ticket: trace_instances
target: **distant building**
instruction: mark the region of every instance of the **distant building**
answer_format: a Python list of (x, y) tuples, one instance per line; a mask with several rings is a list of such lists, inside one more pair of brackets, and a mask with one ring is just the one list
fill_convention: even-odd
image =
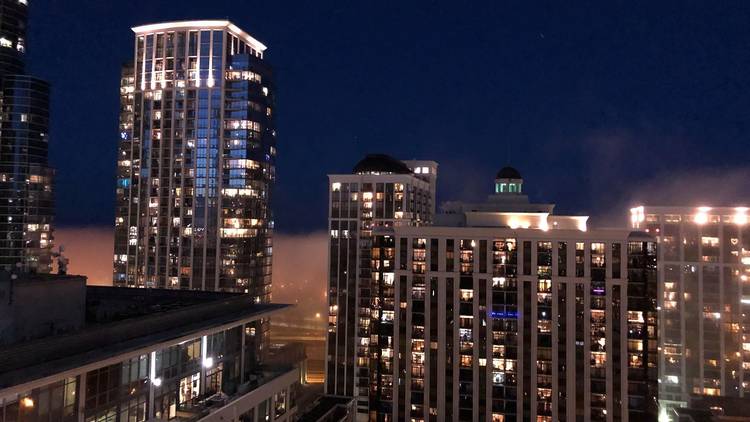
[(0, 122), (0, 269), (37, 273), (49, 273), (52, 267), (52, 226), (54, 213), (53, 184), (53, 171), (48, 162), (49, 132), (49, 104), (50, 88), (48, 83), (25, 73), (25, 57), (29, 8), (27, 0), (0, 0), (0, 103), (2, 107), (2, 118)]
[(691, 395), (746, 397), (750, 396), (750, 319), (746, 316), (750, 302), (750, 227), (747, 207), (670, 207), (645, 205), (631, 209), (631, 223), (633, 228), (643, 230), (658, 238), (659, 285), (658, 300), (660, 308), (660, 400), (665, 409), (687, 405)]
[(372, 278), (370, 266), (373, 230), (379, 227), (430, 224), (435, 212), (435, 186), (437, 174), (437, 163), (430, 161), (401, 161), (382, 154), (370, 154), (357, 163), (351, 174), (330, 175), (329, 207), (330, 252), (329, 257), (329, 317), (325, 374), (325, 392), (330, 395), (354, 397), (360, 412), (366, 415), (370, 410), (370, 388), (375, 379), (371, 378), (370, 353), (370, 314), (372, 301), (377, 295), (380, 280)]
[(260, 303), (268, 302), (270, 293), (273, 216), (271, 211), (272, 187), (275, 180), (276, 144), (274, 90), (271, 69), (264, 57), (266, 46), (230, 22), (221, 20), (169, 22), (135, 27), (134, 59), (122, 69), (121, 87), (120, 137), (118, 155), (114, 272), (114, 285), (128, 286), (244, 292), (252, 295)]
[[(300, 353), (290, 353), (263, 361), (252, 345), (258, 335), (261, 320), (284, 309), (285, 305), (255, 304), (245, 295), (212, 292), (98, 287), (85, 287), (85, 277), (49, 277), (45, 280), (37, 279), (28, 283), (46, 283), (57, 290), (46, 293), (36, 290), (45, 312), (56, 313), (56, 306), (46, 299), (57, 298), (59, 308), (68, 309), (66, 297), (78, 302), (84, 292), (85, 307), (69, 319), (79, 326), (63, 334), (50, 334), (0, 347), (0, 422), (81, 421), (280, 421), (295, 420), (301, 371), (299, 363)], [(2, 303), (15, 302), (15, 310), (27, 307), (39, 312), (39, 303), (31, 295), (3, 291)]]
[[(362, 284), (364, 277), (354, 278), (345, 293), (332, 282), (329, 351), (341, 341), (341, 325), (357, 321), (355, 341), (358, 408), (362, 412), (361, 394), (369, 385), (369, 411), (362, 418), (377, 421), (479, 420), (494, 421), (626, 421), (657, 420), (657, 388), (656, 240), (648, 234), (626, 230), (590, 230), (585, 216), (554, 216), (554, 204), (532, 204), (524, 193), (524, 182), (519, 172), (507, 166), (497, 173), (493, 194), (483, 203), (446, 203), (442, 212), (422, 224), (383, 224), (373, 227), (367, 243), (354, 241), (360, 248), (355, 255), (337, 253), (341, 242), (349, 237), (331, 225), (331, 280), (346, 274), (367, 274), (368, 295), (352, 295), (353, 286)], [(347, 200), (349, 210), (370, 209), (365, 203), (363, 182), (375, 187), (384, 184), (390, 175), (385, 166), (370, 169), (370, 175), (357, 183), (357, 195), (345, 191), (341, 176), (331, 176), (332, 225), (336, 221), (334, 204)], [(342, 297), (358, 300), (360, 313), (342, 315)], [(356, 258), (356, 265), (342, 271), (336, 257)], [(333, 358), (329, 352), (329, 384)]]

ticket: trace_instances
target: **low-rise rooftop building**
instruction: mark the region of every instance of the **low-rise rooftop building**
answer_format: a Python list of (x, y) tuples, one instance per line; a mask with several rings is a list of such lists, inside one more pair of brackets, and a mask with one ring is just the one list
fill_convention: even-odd
[[(32, 340), (14, 342), (0, 348), (0, 422), (17, 421), (236, 421), (290, 420), (296, 415), (296, 394), (300, 379), (300, 365), (293, 359), (267, 358), (267, 352), (257, 348), (260, 321), (282, 310), (289, 305), (254, 303), (249, 295), (214, 292), (174, 290), (118, 288), (84, 286), (84, 317), (78, 326), (61, 334), (50, 333)], [(43, 308), (36, 307), (37, 312), (54, 314), (57, 305), (67, 307), (67, 298), (55, 293), (56, 282), (68, 282), (74, 292), (76, 282), (82, 287), (86, 278), (48, 276), (46, 280), (31, 280), (47, 284), (54, 299), (39, 288), (39, 303), (48, 304)], [(34, 302), (22, 303), (16, 307), (34, 306)], [(3, 299), (3, 304), (16, 298), (12, 295)], [(25, 280), (18, 280), (15, 285), (20, 287)]]

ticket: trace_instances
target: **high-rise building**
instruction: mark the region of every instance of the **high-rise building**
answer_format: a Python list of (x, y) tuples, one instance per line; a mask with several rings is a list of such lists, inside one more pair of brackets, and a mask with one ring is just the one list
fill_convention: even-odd
[(287, 305), (253, 303), (247, 295), (235, 293), (86, 286), (85, 277), (49, 275), (23, 276), (13, 280), (4, 271), (0, 276), (0, 297), (13, 297), (12, 301), (0, 301), (0, 332), (10, 344), (0, 344), (0, 422), (156, 421), (203, 422), (250, 421), (296, 421), (303, 354), (286, 348), (266, 358), (258, 355), (255, 346), (263, 319), (284, 309)]
[(687, 405), (692, 395), (747, 397), (750, 393), (750, 319), (746, 315), (750, 300), (750, 226), (748, 222), (748, 207), (705, 207), (651, 206), (647, 205), (631, 208), (631, 223), (633, 228), (643, 230), (658, 238), (659, 282), (658, 286), (660, 361), (660, 400), (666, 414), (670, 407)]
[(49, 83), (24, 73), (28, 6), (27, 0), (0, 0), (0, 105), (2, 109), (0, 116), (0, 268), (43, 273), (51, 272), (52, 261), (53, 183), (53, 172), (48, 163), (49, 99)]
[[(339, 370), (344, 373), (350, 370), (359, 378), (351, 390), (361, 394), (369, 386), (369, 413), (362, 418), (377, 421), (479, 420), (494, 421), (599, 421), (656, 420), (658, 412), (657, 387), (656, 241), (649, 234), (627, 230), (590, 230), (585, 216), (554, 216), (554, 204), (532, 204), (524, 193), (524, 180), (516, 169), (505, 167), (496, 175), (494, 193), (483, 203), (446, 203), (429, 224), (398, 224), (375, 226), (369, 239), (370, 253), (358, 251), (356, 267), (343, 270), (334, 259), (343, 233), (332, 226), (331, 276), (366, 271), (369, 293), (358, 314), (342, 313), (342, 302), (355, 296), (351, 291), (363, 279), (355, 277), (346, 293), (332, 283), (329, 348), (338, 351), (336, 333), (355, 320), (355, 364)], [(335, 203), (360, 198), (349, 193), (334, 194), (344, 186), (339, 176), (331, 176), (332, 211)], [(381, 174), (371, 174), (366, 182), (377, 187)], [(329, 384), (334, 358), (329, 352)]]
[(219, 20), (170, 22), (135, 27), (134, 59), (122, 70), (114, 270), (114, 285), (228, 291), (249, 293), (259, 302), (268, 302), (270, 294), (273, 217), (270, 206), (275, 173), (276, 150), (272, 72), (264, 57), (266, 46), (230, 22)]
[(380, 275), (371, 271), (373, 229), (380, 227), (430, 224), (435, 212), (435, 183), (437, 175), (437, 163), (430, 161), (400, 161), (386, 155), (370, 154), (356, 164), (351, 174), (330, 175), (329, 229), (330, 233), (329, 274), (329, 320), (326, 350), (325, 387), (326, 394), (355, 397), (359, 413), (366, 415), (371, 411), (370, 390), (373, 381), (370, 360), (370, 314), (373, 302), (379, 295), (381, 280), (371, 277)]

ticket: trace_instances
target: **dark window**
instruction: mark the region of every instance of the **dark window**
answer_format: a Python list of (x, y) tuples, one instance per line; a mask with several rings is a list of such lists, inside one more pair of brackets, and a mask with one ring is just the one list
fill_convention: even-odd
[(454, 239), (446, 239), (446, 265), (445, 272), (454, 272)]
[(567, 242), (558, 242), (558, 275), (561, 277), (565, 277), (567, 274)]
[(399, 259), (399, 268), (402, 270), (406, 270), (408, 265), (408, 239), (404, 237), (399, 239), (400, 244)]
[(532, 245), (530, 241), (523, 241), (523, 275), (531, 275), (531, 245)]
[(479, 273), (487, 273), (487, 240), (480, 240), (479, 259)]
[(430, 271), (439, 271), (439, 239), (431, 239), (430, 244)]
[(612, 278), (621, 278), (621, 243), (612, 243)]

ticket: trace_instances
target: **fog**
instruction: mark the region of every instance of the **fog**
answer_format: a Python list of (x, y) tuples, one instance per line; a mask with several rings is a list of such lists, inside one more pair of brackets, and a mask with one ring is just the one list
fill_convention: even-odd
[(602, 209), (601, 213), (592, 216), (592, 226), (618, 227), (626, 224), (628, 220), (630, 207), (638, 205), (665, 206), (706, 206), (719, 207), (750, 206), (750, 168), (712, 168), (708, 167), (681, 171), (665, 171), (657, 174), (646, 182), (634, 184), (630, 190), (625, 190), (622, 195), (613, 200), (611, 206)]
[[(327, 236), (323, 231), (314, 233), (296, 235), (278, 234), (274, 237), (273, 274), (273, 284), (272, 301), (280, 303), (287, 303), (297, 305), (282, 316), (284, 320), (293, 320), (322, 327), (326, 318), (326, 289)], [(55, 244), (65, 246), (64, 254), (69, 258), (69, 273), (88, 276), (88, 283), (94, 285), (112, 285), (113, 237), (113, 229), (106, 227), (90, 227), (74, 228), (64, 227), (55, 230)]]
[(88, 276), (88, 285), (112, 285), (113, 257), (114, 228), (104, 227), (86, 227), (74, 228), (65, 227), (54, 230), (55, 246), (64, 245), (64, 254), (69, 260), (68, 273)]

